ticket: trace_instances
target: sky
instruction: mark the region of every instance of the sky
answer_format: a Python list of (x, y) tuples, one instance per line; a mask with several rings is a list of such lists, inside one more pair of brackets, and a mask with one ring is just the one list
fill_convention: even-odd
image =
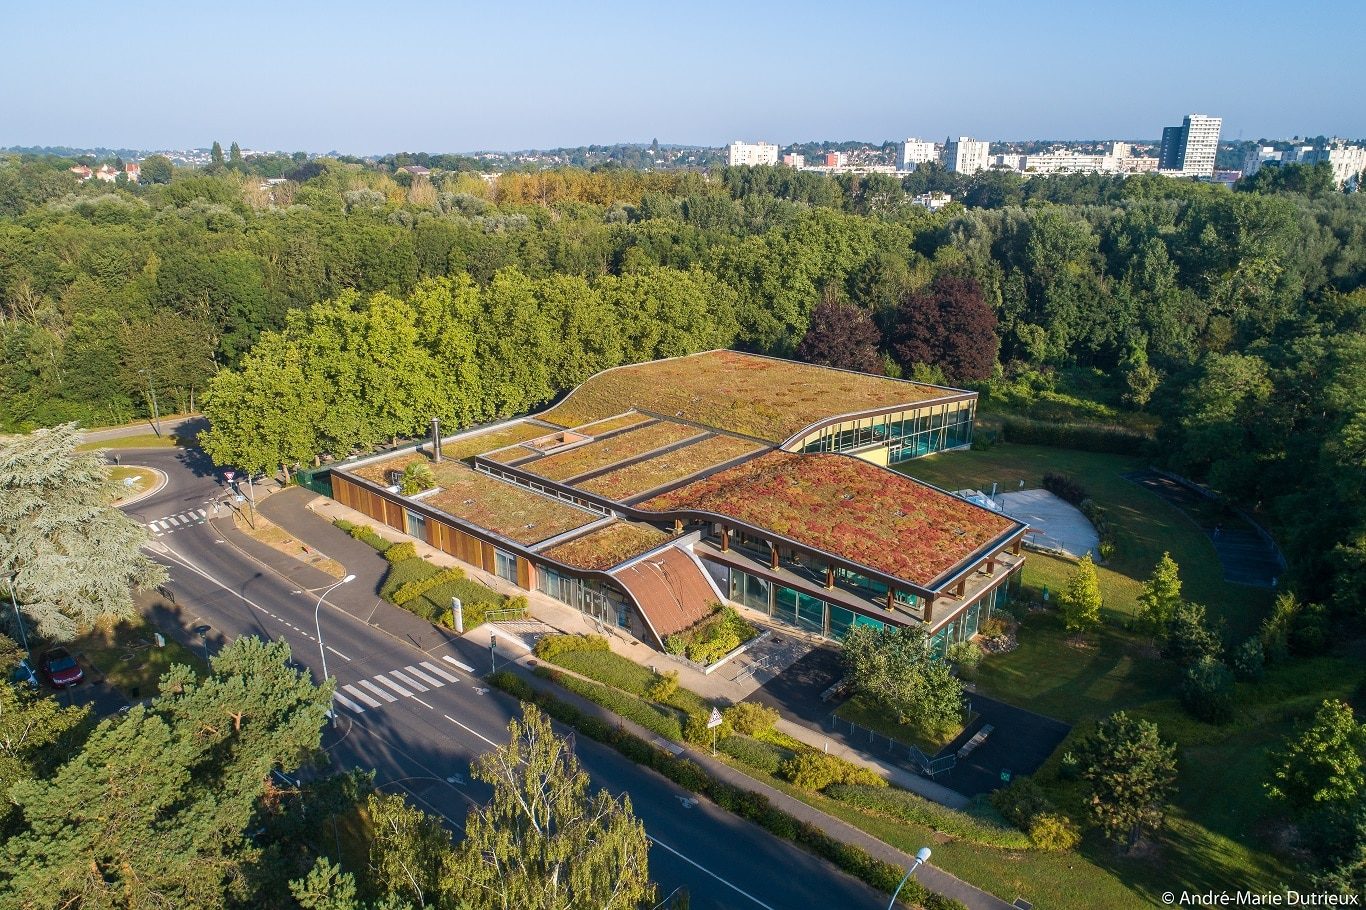
[(828, 139), (882, 140), (966, 135), (988, 139), (1154, 138), (1191, 111), (1224, 117), (1224, 139), (1329, 135), (1366, 138), (1366, 116), (1357, 64), (1366, 17), (1363, 0), (1243, 1), (1159, 0), (1126, 3), (1062, 0), (923, 0), (618, 2), (414, 3), (353, 2), (114, 3), (0, 0), (0, 145), (174, 149), (237, 141), (246, 149), (374, 154), (395, 151), (462, 152), (637, 142), (722, 145), (736, 138), (787, 143)]

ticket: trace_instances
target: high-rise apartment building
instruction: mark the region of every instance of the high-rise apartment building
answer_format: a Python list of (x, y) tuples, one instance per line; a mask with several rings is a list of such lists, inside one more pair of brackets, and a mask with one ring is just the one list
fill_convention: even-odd
[(989, 167), (989, 142), (974, 140), (968, 137), (946, 138), (941, 159), (946, 170), (959, 173), (972, 174)]
[(766, 142), (748, 143), (736, 140), (729, 145), (727, 151), (727, 162), (728, 166), (751, 165), (775, 165), (778, 161), (778, 146)]
[(909, 138), (902, 143), (902, 149), (900, 159), (900, 168), (905, 171), (913, 171), (921, 164), (937, 160), (937, 148), (935, 142)]
[(1183, 125), (1164, 128), (1159, 159), (1159, 168), (1164, 171), (1179, 172), (1180, 176), (1213, 177), (1222, 122), (1222, 118), (1192, 113), (1183, 119)]
[(1334, 180), (1338, 186), (1342, 187), (1349, 183), (1359, 183), (1362, 174), (1366, 169), (1366, 148), (1350, 145), (1342, 140), (1335, 139), (1324, 148), (1317, 148), (1299, 155), (1300, 162), (1309, 165), (1324, 163), (1331, 165)]

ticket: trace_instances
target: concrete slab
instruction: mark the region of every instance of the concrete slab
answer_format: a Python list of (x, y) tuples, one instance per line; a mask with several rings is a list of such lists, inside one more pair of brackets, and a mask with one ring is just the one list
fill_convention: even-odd
[(1046, 548), (1060, 550), (1077, 559), (1089, 552), (1098, 558), (1099, 537), (1094, 527), (1078, 509), (1047, 490), (1034, 489), (1022, 491), (997, 494), (996, 500), (1007, 515), (1028, 523), (1035, 532), (1028, 539)]

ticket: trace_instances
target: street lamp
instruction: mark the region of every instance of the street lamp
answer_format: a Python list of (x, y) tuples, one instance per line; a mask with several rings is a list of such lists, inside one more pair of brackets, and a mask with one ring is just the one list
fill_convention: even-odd
[(7, 576), (7, 583), (18, 630), (20, 635), (22, 647), (26, 654), (29, 652), (29, 648), (21, 613), (17, 605), (16, 590), (16, 584), (18, 576), (17, 572)]
[(923, 847), (918, 850), (914, 861), (900, 881), (889, 902), (887, 910), (893, 910), (898, 894), (908, 879), (914, 874), (918, 867), (928, 861), (931, 856), (931, 850), (927, 847)]
[(341, 585), (348, 583), (354, 580), (356, 576), (353, 574), (349, 574), (342, 579), (323, 591), (318, 600), (315, 609), (315, 624), (322, 663), (323, 684), (327, 681), (328, 675), (325, 651), (320, 623), (320, 610), (326, 596), (333, 590)]

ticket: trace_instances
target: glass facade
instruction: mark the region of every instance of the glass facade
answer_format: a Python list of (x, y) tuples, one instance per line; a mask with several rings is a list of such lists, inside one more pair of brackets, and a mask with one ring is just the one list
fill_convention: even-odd
[(968, 445), (971, 441), (975, 400), (966, 400), (850, 420), (825, 428), (802, 441), (800, 452), (845, 452), (880, 445), (888, 447), (888, 463), (904, 461), (942, 450)]
[(569, 605), (603, 622), (623, 627), (628, 625), (628, 604), (620, 593), (594, 580), (587, 580), (560, 574), (542, 564), (537, 566), (537, 590)]
[(424, 541), (428, 540), (426, 533), (426, 518), (422, 514), (405, 510), (406, 528), (406, 533), (410, 536), (418, 539)]
[(496, 574), (500, 577), (517, 585), (517, 564), (515, 555), (496, 549), (495, 552)]

